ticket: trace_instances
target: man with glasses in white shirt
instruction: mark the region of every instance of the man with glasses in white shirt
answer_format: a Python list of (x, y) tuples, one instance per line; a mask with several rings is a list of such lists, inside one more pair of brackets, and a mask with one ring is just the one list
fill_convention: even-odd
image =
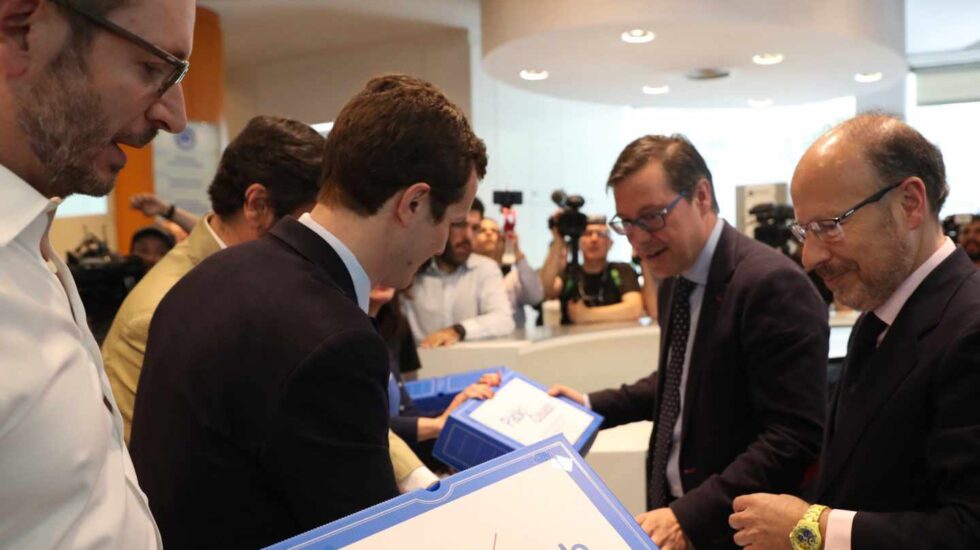
[(823, 279), (839, 301), (864, 313), (854, 326), (839, 384), (831, 400), (818, 475), (805, 501), (788, 495), (752, 494), (736, 498), (730, 520), (737, 544), (763, 550), (791, 546), (795, 550), (857, 550), (887, 548), (980, 549), (980, 362), (980, 276), (967, 254), (943, 234), (938, 215), (949, 192), (941, 152), (918, 132), (894, 117), (866, 113), (840, 124), (818, 139), (799, 162), (791, 184), (798, 222), (792, 229), (803, 243), (803, 264)]
[(194, 3), (188, 0), (162, 2), (97, 0), (0, 0), (0, 380), (0, 548), (158, 548), (162, 544), (123, 440), (123, 425), (72, 277), (48, 241), (48, 231), (61, 199), (76, 193), (99, 196), (108, 194), (127, 159), (120, 146), (144, 147), (160, 131), (179, 132), (187, 125), (180, 82), (188, 68), (195, 13)]

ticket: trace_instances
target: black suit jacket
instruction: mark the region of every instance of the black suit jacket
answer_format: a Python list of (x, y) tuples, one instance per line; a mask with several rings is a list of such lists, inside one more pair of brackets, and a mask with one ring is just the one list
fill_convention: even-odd
[(864, 367), (853, 391), (859, 396), (840, 419), (835, 411), (840, 394), (849, 390), (839, 387), (832, 403), (819, 476), (814, 486), (813, 501), (857, 512), (851, 530), (853, 550), (904, 548), (980, 549), (980, 273), (960, 248), (932, 272), (912, 294)]
[[(734, 497), (755, 492), (798, 492), (804, 470), (815, 460), (821, 439), (826, 407), (826, 373), (829, 331), (826, 306), (803, 270), (784, 255), (745, 236), (726, 224), (713, 256), (694, 338), (684, 399), (679, 463), (684, 496), (669, 504), (684, 531), (698, 549), (735, 547), (727, 521)], [(675, 280), (666, 280), (659, 289), (658, 312), (661, 323), (660, 369), (634, 384), (589, 395), (593, 408), (606, 417), (606, 427), (639, 420), (655, 420), (658, 414), (660, 388), (665, 371), (671, 329), (669, 322)], [(650, 454), (655, 443), (651, 436)]]
[(351, 277), (338, 255), (322, 238), (292, 218), (285, 218), (264, 238), (216, 253), (190, 272), (164, 298), (153, 318), (135, 406), (131, 443), (132, 460), (167, 548), (261, 548), (398, 495), (387, 447), (387, 349), (368, 316), (357, 306)]

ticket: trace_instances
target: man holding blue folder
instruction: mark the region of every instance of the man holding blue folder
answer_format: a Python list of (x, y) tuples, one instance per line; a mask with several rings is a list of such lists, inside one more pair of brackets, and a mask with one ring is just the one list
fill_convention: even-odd
[(398, 495), (388, 448), (388, 351), (367, 313), (371, 284), (406, 287), (421, 264), (443, 249), (451, 224), (464, 221), (486, 167), (485, 147), (472, 131), (462, 112), (431, 84), (402, 74), (374, 78), (342, 109), (325, 143), (321, 192), (313, 211), (296, 219), (285, 216), (265, 237), (211, 255), (179, 282), (162, 301), (152, 321), (134, 416), (131, 444), (136, 468), (168, 548), (260, 548), (335, 520)]
[(663, 279), (657, 300), (661, 330), (659, 368), (648, 377), (622, 387), (585, 395), (560, 385), (551, 389), (588, 405), (606, 418), (603, 428), (641, 420), (655, 421), (648, 456), (648, 511), (636, 519), (662, 550), (733, 548), (733, 532), (727, 523), (733, 498), (752, 489), (797, 493), (805, 471), (814, 461), (821, 439), (825, 406), (828, 335), (827, 308), (803, 270), (783, 254), (745, 236), (720, 219), (709, 169), (693, 145), (681, 136), (644, 136), (629, 144), (617, 160), (607, 184), (615, 193), (617, 216), (609, 223), (614, 231), (626, 235), (651, 274)]

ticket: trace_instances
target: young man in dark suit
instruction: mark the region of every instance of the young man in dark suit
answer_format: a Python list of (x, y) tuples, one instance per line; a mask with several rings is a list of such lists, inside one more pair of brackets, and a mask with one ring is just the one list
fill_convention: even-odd
[(965, 252), (943, 235), (938, 215), (948, 193), (942, 154), (917, 131), (889, 115), (868, 114), (846, 121), (820, 138), (806, 153), (794, 172), (792, 191), (799, 224), (793, 228), (803, 241), (803, 263), (822, 277), (840, 302), (865, 312), (855, 325), (838, 389), (831, 402), (819, 473), (808, 503), (785, 495), (749, 495), (736, 499), (731, 520), (739, 544), (761, 549), (776, 548), (847, 550), (910, 548), (980, 549), (980, 289), (980, 275)]
[(389, 373), (387, 349), (367, 314), (371, 284), (406, 287), (421, 264), (443, 249), (451, 223), (464, 221), (486, 166), (485, 147), (472, 131), (462, 112), (432, 85), (412, 77), (393, 75), (373, 79), (341, 111), (324, 147), (322, 186), (315, 209), (299, 218), (283, 217), (264, 238), (213, 254), (183, 278), (163, 300), (152, 321), (134, 417), (131, 445), (137, 473), (155, 511), (166, 547), (258, 548), (269, 545), (398, 495), (388, 451), (387, 381)]
[(648, 511), (636, 519), (663, 550), (730, 548), (732, 532), (727, 523), (732, 499), (748, 490), (797, 491), (805, 469), (814, 461), (820, 443), (825, 409), (828, 326), (826, 306), (803, 271), (786, 256), (738, 232), (719, 218), (710, 172), (694, 146), (681, 136), (645, 136), (628, 145), (616, 162), (608, 182), (615, 195), (617, 215), (610, 224), (615, 231), (627, 235), (649, 273), (664, 280), (659, 289), (658, 304), (661, 333), (659, 369), (635, 383), (585, 396), (562, 385), (551, 389), (591, 406), (606, 418), (604, 428), (641, 420), (655, 421), (648, 454)]

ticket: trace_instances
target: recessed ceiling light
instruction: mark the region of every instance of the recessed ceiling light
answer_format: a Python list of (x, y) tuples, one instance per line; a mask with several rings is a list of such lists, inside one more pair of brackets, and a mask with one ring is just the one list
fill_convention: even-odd
[(880, 81), (884, 75), (880, 72), (866, 72), (864, 73), (858, 73), (854, 75), (854, 80), (860, 83), (871, 83)]
[(773, 65), (781, 63), (784, 59), (784, 55), (780, 53), (762, 53), (754, 55), (752, 59), (755, 64), (762, 65)]
[(525, 69), (520, 71), (520, 77), (525, 80), (534, 81), (538, 81), (547, 79), (549, 75), (548, 71), (544, 70)]
[(621, 39), (625, 42), (633, 44), (645, 43), (653, 41), (655, 39), (655, 35), (652, 31), (641, 29), (631, 29), (633, 30), (626, 31), (621, 34)]
[(772, 106), (774, 102), (771, 98), (766, 98), (764, 99), (751, 99), (747, 102), (749, 106), (755, 108), (764, 108)]
[(643, 86), (642, 90), (644, 94), (653, 95), (659, 95), (668, 93), (670, 89), (668, 85), (663, 85), (661, 86)]

